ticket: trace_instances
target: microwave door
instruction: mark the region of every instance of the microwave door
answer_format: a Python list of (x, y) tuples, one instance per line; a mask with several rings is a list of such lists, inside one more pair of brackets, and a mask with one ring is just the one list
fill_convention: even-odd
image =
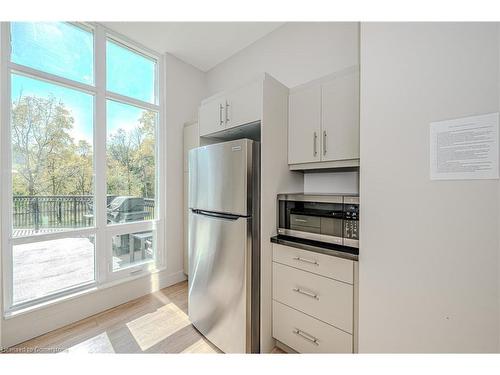
[(320, 202), (292, 200), (279, 200), (279, 221), (278, 234), (285, 235), (315, 241), (343, 245), (343, 220), (342, 203), (336, 201), (328, 202)]

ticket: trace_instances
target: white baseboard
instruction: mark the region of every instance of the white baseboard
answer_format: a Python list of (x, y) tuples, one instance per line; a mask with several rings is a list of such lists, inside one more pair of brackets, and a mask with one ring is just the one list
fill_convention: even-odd
[(183, 281), (187, 280), (187, 277), (183, 270), (179, 271), (171, 274), (163, 273), (160, 279), (160, 289), (170, 286)]
[(179, 282), (187, 280), (182, 270), (172, 273), (163, 271), (97, 291), (63, 302), (17, 316), (2, 321), (2, 338), (0, 346), (9, 347), (62, 327), (114, 307)]

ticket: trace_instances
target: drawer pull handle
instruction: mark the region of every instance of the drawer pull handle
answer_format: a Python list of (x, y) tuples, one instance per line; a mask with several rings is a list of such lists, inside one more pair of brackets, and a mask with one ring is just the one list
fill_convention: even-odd
[(307, 223), (307, 220), (303, 219), (295, 218), (295, 221), (300, 222)]
[(318, 346), (319, 346), (319, 340), (315, 337), (299, 329), (294, 329), (293, 332), (295, 334), (312, 343)]
[(313, 298), (317, 300), (319, 300), (319, 296), (316, 294), (309, 292), (303, 290), (299, 288), (293, 288), (293, 291), (307, 296)]
[(298, 257), (294, 257), (293, 259), (298, 261), (303, 262), (310, 264), (314, 264), (313, 265), (319, 266), (319, 263), (315, 260), (309, 260), (304, 258)]

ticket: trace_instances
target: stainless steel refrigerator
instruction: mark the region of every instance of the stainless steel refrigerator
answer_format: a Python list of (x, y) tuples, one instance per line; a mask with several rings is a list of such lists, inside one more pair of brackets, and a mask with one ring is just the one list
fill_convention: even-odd
[(218, 348), (227, 353), (237, 353), (260, 352), (260, 222), (259, 217), (260, 195), (260, 150), (259, 143), (248, 139), (241, 139), (202, 147), (190, 150), (189, 160), (189, 317), (193, 325)]

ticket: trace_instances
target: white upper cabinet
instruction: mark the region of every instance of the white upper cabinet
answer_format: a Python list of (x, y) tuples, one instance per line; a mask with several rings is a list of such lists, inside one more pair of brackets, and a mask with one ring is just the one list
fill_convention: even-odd
[(359, 74), (357, 70), (346, 74), (340, 75), (322, 85), (322, 151), (322, 161), (328, 161), (355, 159), (359, 159)]
[(226, 97), (226, 107), (225, 116), (226, 128), (230, 128), (233, 127), (258, 121), (261, 119), (262, 105), (262, 81), (258, 80), (229, 92)]
[(263, 85), (263, 79), (261, 78), (236, 89), (226, 91), (203, 101), (200, 107), (199, 116), (200, 136), (207, 136), (220, 131), (261, 120), (262, 115)]
[(289, 119), (288, 158), (289, 164), (313, 162), (320, 161), (320, 144), (321, 122), (321, 87), (318, 85), (300, 89), (290, 93), (289, 98)]
[(199, 126), (200, 136), (217, 132), (223, 130), (225, 125), (224, 118), (225, 98), (218, 96), (204, 101), (200, 107), (199, 112)]
[(359, 68), (355, 66), (337, 73), (290, 90), (289, 101), (289, 144), (288, 157), (290, 169), (311, 169), (359, 166)]

